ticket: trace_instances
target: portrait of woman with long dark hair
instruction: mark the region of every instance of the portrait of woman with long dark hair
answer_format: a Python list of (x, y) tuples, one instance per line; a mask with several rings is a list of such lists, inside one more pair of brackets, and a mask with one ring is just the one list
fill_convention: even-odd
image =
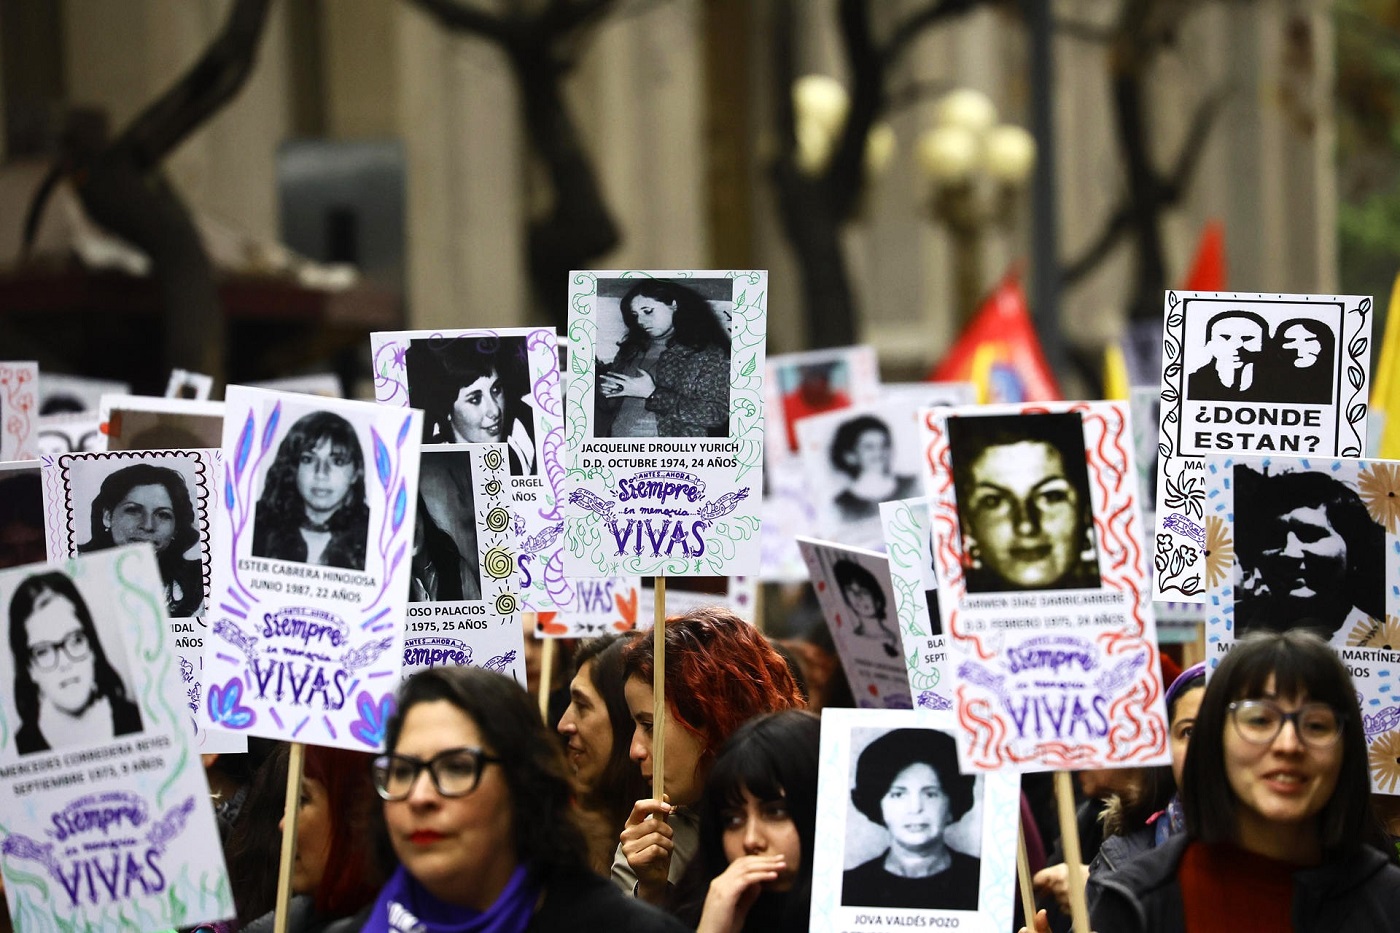
[(327, 411), (316, 411), (298, 418), (280, 443), (256, 508), (251, 555), (362, 571), (365, 565), (369, 512), (366, 500), (364, 458), (354, 427), (343, 416)]

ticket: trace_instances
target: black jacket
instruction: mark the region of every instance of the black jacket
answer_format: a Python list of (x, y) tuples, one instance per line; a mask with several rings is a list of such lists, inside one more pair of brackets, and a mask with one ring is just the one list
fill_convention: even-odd
[[(1365, 845), (1354, 856), (1342, 862), (1295, 871), (1292, 917), (1293, 933), (1395, 933), (1400, 916), (1400, 868), (1392, 864), (1380, 852)], [(1185, 933), (1183, 907), (1177, 872), (1189, 839), (1184, 833), (1169, 839), (1165, 844), (1126, 863), (1120, 870), (1089, 876), (1091, 929), (1116, 933)]]

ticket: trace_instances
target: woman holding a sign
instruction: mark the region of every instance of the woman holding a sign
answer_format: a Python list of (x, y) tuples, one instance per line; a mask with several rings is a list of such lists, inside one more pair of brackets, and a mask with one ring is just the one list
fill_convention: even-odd
[(642, 278), (621, 298), (620, 307), (626, 333), (611, 364), (599, 365), (595, 433), (599, 437), (686, 437), (727, 436), (730, 413), (730, 339), (707, 300), (695, 290), (671, 280)]
[(1090, 877), (1090, 888), (1098, 888), (1090, 921), (1100, 931), (1291, 930), (1298, 933), (1344, 930), (1353, 933), (1393, 931), (1400, 912), (1400, 871), (1384, 853), (1384, 839), (1370, 809), (1370, 784), (1364, 722), (1348, 672), (1336, 654), (1313, 633), (1295, 631), (1246, 635), (1222, 660), (1203, 695), (1186, 761), (1182, 794), (1187, 831), (1113, 872)]
[[(652, 798), (637, 801), (622, 832), (612, 871), (613, 882), (642, 899), (665, 906), (671, 902), (671, 885), (679, 881), (698, 843), (698, 822), (691, 808), (701, 799), (710, 768), (722, 743), (748, 720), (765, 713), (806, 706), (787, 663), (754, 627), (727, 610), (708, 606), (667, 621), (665, 628), (665, 739), (663, 762), (666, 802)], [(651, 635), (634, 640), (625, 657), (625, 693), (635, 726), (630, 752), (646, 779), (651, 780), (655, 653)]]
[(372, 770), (390, 842), (400, 863), (357, 929), (365, 931), (416, 930), (425, 933), (471, 930), (511, 933), (622, 929), (643, 933), (681, 931), (678, 921), (623, 896), (587, 868), (586, 844), (570, 813), (572, 793), (557, 740), (547, 732), (529, 695), (507, 676), (476, 667), (441, 667), (418, 672), (399, 688), (397, 713), (387, 722), (386, 753), (375, 759)]

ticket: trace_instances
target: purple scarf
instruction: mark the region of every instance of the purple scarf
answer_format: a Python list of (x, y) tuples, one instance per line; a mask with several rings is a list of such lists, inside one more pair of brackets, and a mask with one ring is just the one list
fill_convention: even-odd
[(532, 918), (539, 893), (539, 888), (528, 880), (526, 867), (522, 864), (515, 871), (495, 903), (484, 912), (443, 902), (430, 893), (400, 866), (382, 889), (363, 929), (363, 933), (523, 933)]

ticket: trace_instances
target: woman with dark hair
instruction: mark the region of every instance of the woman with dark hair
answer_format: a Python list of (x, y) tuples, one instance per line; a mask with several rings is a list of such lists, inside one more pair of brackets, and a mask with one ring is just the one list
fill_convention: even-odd
[(200, 540), (193, 507), (185, 477), (176, 470), (148, 463), (136, 463), (109, 474), (103, 481), (91, 506), (89, 540), (76, 548), (82, 554), (133, 543), (150, 543), (155, 550), (164, 589), (167, 613), (171, 618), (187, 618), (199, 614), (203, 609), (204, 585), (201, 561), (184, 557), (186, 552)]
[(569, 687), (570, 701), (558, 723), (558, 731), (566, 739), (566, 755), (579, 796), (580, 821), (589, 842), (590, 862), (601, 875), (608, 877), (620, 834), (635, 801), (649, 795), (649, 788), (629, 755), (629, 745), (634, 726), (624, 691), (623, 654), (630, 636), (615, 633), (585, 640), (575, 654), (576, 672)]
[(86, 603), (70, 578), (61, 572), (45, 572), (25, 578), (16, 589), (9, 606), (9, 642), (15, 669), (14, 698), (20, 724), (15, 736), (18, 753), (27, 754), (80, 744), (94, 744), (123, 735), (141, 732), (143, 725), (138, 706), (128, 698), (126, 687), (109, 661)]
[[(318, 933), (333, 921), (351, 916), (372, 902), (386, 875), (365, 841), (371, 837), (376, 800), (370, 775), (371, 754), (309, 744), (306, 748), (299, 800), (296, 845), (287, 930), (291, 933)], [(288, 746), (280, 743), (263, 767), (274, 780), (258, 780), (250, 805), (263, 811), (260, 816), (236, 822), (229, 848), (230, 878), (239, 912), (241, 933), (259, 933), (274, 929), (276, 878), (266, 867), (278, 854), (278, 838), (265, 831), (251, 831), (256, 819), (265, 825), (282, 812), (285, 795)], [(285, 830), (279, 818), (275, 827), (279, 834)]]
[(1002, 416), (967, 416), (947, 419), (968, 593), (1028, 590), (1096, 588), (1100, 585), (1081, 418), (1076, 413)]
[(252, 556), (364, 571), (370, 509), (366, 501), (364, 461), (361, 445), (351, 422), (331, 411), (317, 411), (298, 418), (282, 441), (268, 473), (256, 508)]
[(524, 359), (513, 352), (517, 347), (523, 352), (525, 337), (511, 338), (509, 344), (498, 337), (469, 336), (411, 341), (405, 363), (409, 375), (409, 403), (424, 410), (424, 443), (508, 443), (512, 475), (530, 475), (538, 472), (535, 452), (533, 411), (523, 398), (529, 386)]
[(831, 466), (850, 480), (849, 484), (833, 499), (837, 512), (843, 522), (856, 523), (879, 519), (879, 502), (910, 498), (920, 494), (917, 477), (896, 475), (893, 470), (893, 439), (888, 423), (874, 415), (861, 415), (841, 423), (832, 437), (828, 454)]
[(1299, 625), (1310, 627), (1327, 640), (1338, 641), (1357, 628), (1364, 632), (1385, 616), (1385, 529), (1372, 518), (1357, 493), (1329, 474), (1316, 471), (1296, 471), (1263, 475), (1242, 464), (1235, 465), (1235, 543), (1241, 577), (1236, 591), (1235, 622), (1239, 635), (1256, 629), (1285, 630)]
[(1330, 404), (1335, 390), (1334, 365), (1334, 338), (1330, 328), (1318, 321), (1305, 318), (1295, 318), (1284, 322), (1277, 329), (1269, 351), (1272, 359), (1271, 376), (1267, 397), (1271, 401), (1326, 405)]
[[(664, 787), (668, 801), (641, 799), (634, 804), (621, 837), (612, 872), (613, 881), (626, 892), (662, 906), (671, 903), (672, 885), (680, 879), (697, 845), (698, 824), (692, 808), (699, 800), (719, 748), (745, 721), (764, 713), (806, 706), (789, 667), (754, 627), (724, 608), (706, 606), (665, 622), (665, 710)], [(624, 658), (624, 691), (635, 726), (629, 752), (649, 783), (652, 776), (654, 639), (649, 635), (630, 642)]]
[(1285, 633), (1259, 632), (1241, 639), (1219, 665), (1205, 688), (1186, 759), (1181, 791), (1186, 831), (1115, 871), (1090, 877), (1093, 928), (1105, 931), (1291, 930), (1297, 933), (1393, 931), (1400, 912), (1400, 871), (1385, 853), (1385, 839), (1371, 810), (1368, 754), (1361, 713), (1351, 679), (1337, 654), (1312, 633), (1293, 629)]
[(420, 671), (402, 684), (386, 736), (387, 753), (375, 758), (372, 773), (382, 804), (388, 837), (399, 864), (364, 917), (332, 928), (336, 933), (353, 929), (368, 931), (412, 930), (426, 933), (471, 930), (511, 933), (589, 930), (678, 931), (683, 928), (673, 919), (626, 898), (587, 869), (585, 842), (570, 813), (571, 790), (557, 742), (546, 730), (530, 697), (510, 678), (482, 668), (447, 667)]
[(641, 279), (621, 298), (620, 309), (627, 331), (611, 364), (598, 363), (598, 402), (595, 413), (595, 435), (601, 437), (727, 437), (730, 412), (730, 337), (705, 298), (691, 288), (670, 280)]
[(821, 719), (805, 710), (786, 710), (752, 719), (727, 739), (715, 760), (699, 807), (699, 850), (678, 887), (679, 916), (700, 933), (737, 933), (746, 932), (807, 933), (809, 925)]
[(851, 560), (843, 558), (832, 564), (832, 573), (840, 590), (843, 599), (855, 616), (855, 623), (852, 629), (853, 634), (863, 636), (867, 634), (866, 626), (869, 622), (877, 629), (876, 635), (881, 638), (885, 653), (892, 658), (900, 655), (898, 633), (887, 625), (887, 601), (885, 593), (876, 577), (866, 568)]
[(944, 832), (973, 807), (975, 777), (959, 774), (955, 741), (949, 734), (929, 729), (895, 729), (880, 736), (863, 749), (857, 761), (855, 783), (850, 795), (856, 810), (888, 831), (890, 846), (880, 855), (843, 873), (841, 904), (848, 906), (975, 910), (978, 903), (980, 860), (948, 847)]

